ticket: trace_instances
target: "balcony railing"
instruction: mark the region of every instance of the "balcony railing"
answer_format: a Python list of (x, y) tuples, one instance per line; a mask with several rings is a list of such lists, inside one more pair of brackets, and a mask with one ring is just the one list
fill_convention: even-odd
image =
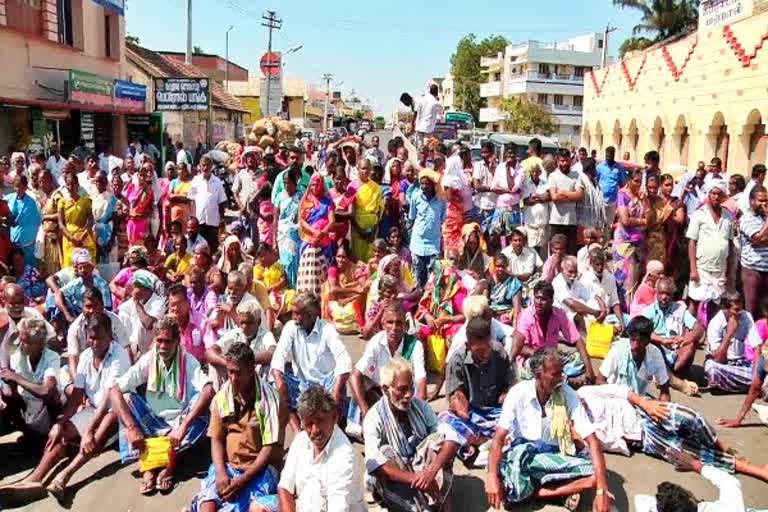
[(497, 81), (493, 82), (484, 83), (480, 84), (480, 97), (493, 97), (501, 95), (501, 81)]
[(570, 74), (552, 73), (541, 73), (537, 71), (529, 71), (525, 73), (510, 74), (509, 79), (512, 80), (539, 80), (559, 82), (571, 82), (574, 84), (583, 84), (584, 80), (584, 77)]
[(555, 112), (582, 112), (582, 106), (563, 104), (549, 104), (547, 106), (550, 111)]
[(5, 3), (7, 26), (27, 34), (39, 36), (43, 34), (43, 11), (42, 4), (43, 0), (6, 0)]
[(486, 108), (481, 108), (479, 114), (479, 121), (484, 123), (489, 122), (495, 122), (500, 121), (506, 119), (506, 114), (498, 108), (494, 107), (490, 107)]

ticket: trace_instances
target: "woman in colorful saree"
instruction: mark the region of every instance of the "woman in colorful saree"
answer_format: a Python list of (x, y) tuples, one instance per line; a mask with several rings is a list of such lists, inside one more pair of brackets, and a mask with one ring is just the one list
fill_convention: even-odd
[(646, 181), (646, 189), (650, 208), (653, 213), (652, 220), (647, 229), (648, 260), (660, 260), (666, 267), (671, 255), (671, 248), (677, 247), (677, 233), (681, 232), (681, 227), (685, 221), (685, 209), (678, 200), (671, 197), (671, 193), (674, 186), (674, 179), (669, 175), (665, 175), (660, 178), (655, 175), (649, 175)]
[(487, 253), (487, 247), (485, 239), (483, 237), (481, 226), (475, 222), (471, 222), (467, 224), (464, 224), (461, 230), (461, 253), (458, 265), (460, 269), (470, 272), (478, 280), (485, 278), (490, 258)]
[(371, 162), (367, 159), (361, 159), (358, 165), (358, 173), (360, 185), (356, 192), (352, 222), (352, 231), (351, 235), (352, 245), (352, 254), (363, 262), (371, 258), (372, 243), (375, 238), (379, 223), (385, 210), (380, 185), (371, 179)]
[(323, 284), (321, 298), (325, 317), (332, 321), (337, 330), (341, 334), (358, 334), (365, 322), (364, 315), (365, 296), (367, 287), (367, 275), (365, 263), (353, 260), (348, 242), (342, 239), (336, 251), (335, 264), (328, 268), (328, 280)]
[(284, 186), (282, 191), (277, 196), (275, 206), (277, 210), (274, 217), (277, 221), (275, 244), (274, 248), (279, 254), (279, 260), (284, 270), (287, 282), (287, 288), (294, 289), (296, 285), (298, 268), (298, 250), (300, 242), (297, 219), (301, 197), (297, 191), (297, 184), (298, 176), (290, 169), (282, 177)]
[(137, 185), (132, 181), (126, 186), (125, 195), (130, 205), (129, 216), (127, 223), (127, 232), (130, 245), (142, 244), (149, 231), (149, 225), (154, 204), (154, 199), (152, 181), (152, 168), (150, 164), (146, 164), (139, 170), (139, 177)]
[(60, 230), (58, 220), (58, 203), (62, 196), (62, 190), (54, 186), (54, 179), (53, 175), (48, 169), (42, 172), (41, 181), (41, 188), (46, 197), (42, 212), (42, 224), (43, 254), (41, 260), (41, 268), (43, 275), (48, 276), (53, 275), (62, 268), (61, 239)]
[(170, 214), (167, 221), (168, 226), (172, 222), (178, 220), (185, 224), (190, 215), (191, 209), (191, 202), (187, 196), (191, 183), (192, 177), (188, 166), (184, 161), (177, 166), (178, 176), (170, 181), (168, 198), (168, 202), (170, 206)]
[(64, 173), (66, 189), (59, 199), (57, 208), (59, 227), (62, 234), (62, 267), (71, 266), (71, 252), (78, 247), (83, 247), (91, 253), (91, 257), (95, 260), (96, 256), (96, 244), (93, 232), (94, 221), (92, 211), (92, 202), (89, 197), (79, 194), (79, 184), (77, 176), (73, 170)]
[(623, 310), (632, 302), (632, 295), (641, 276), (640, 271), (646, 260), (646, 247), (645, 243), (646, 230), (652, 219), (652, 212), (647, 198), (642, 192), (642, 168), (632, 171), (625, 187), (619, 191), (617, 201), (617, 209), (618, 223), (614, 234), (613, 251), (614, 272)]
[(117, 202), (116, 195), (107, 189), (108, 181), (106, 172), (100, 171), (97, 177), (97, 187), (98, 193), (92, 197), (92, 204), (94, 220), (94, 229), (96, 237), (98, 258), (97, 263), (112, 263), (117, 262), (117, 248), (113, 240), (113, 217)]
[(334, 242), (331, 236), (332, 230), (335, 223), (334, 203), (326, 191), (323, 177), (317, 173), (312, 175), (309, 185), (301, 201), (298, 214), (299, 224), (299, 236), (301, 240), (299, 251), (299, 262), (296, 289), (297, 293), (310, 292), (320, 296), (322, 284), (326, 281), (328, 264), (333, 260)]
[(445, 357), (449, 345), (449, 341), (459, 328), (463, 325), (465, 318), (462, 312), (463, 301), (469, 293), (463, 284), (457, 268), (446, 260), (436, 260), (431, 274), (416, 313), (416, 320), (419, 324), (419, 336), (424, 346), (424, 353), (428, 353), (428, 345), (441, 343), (439, 337), (446, 348), (441, 353), (443, 360), (439, 362), (440, 370), (434, 393), (429, 400), (435, 400), (439, 395), (445, 376)]
[(411, 312), (420, 297), (420, 292), (416, 285), (415, 279), (408, 265), (404, 263), (400, 257), (396, 254), (388, 254), (381, 259), (378, 265), (378, 269), (371, 275), (372, 282), (368, 294), (366, 307), (366, 311), (380, 300), (379, 293), (379, 282), (384, 275), (389, 275), (397, 279), (398, 285), (397, 298), (402, 304), (404, 311)]

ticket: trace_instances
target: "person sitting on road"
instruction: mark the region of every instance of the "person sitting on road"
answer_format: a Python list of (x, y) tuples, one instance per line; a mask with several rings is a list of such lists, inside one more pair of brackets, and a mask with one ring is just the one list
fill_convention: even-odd
[[(531, 357), (530, 365), (535, 379), (520, 382), (511, 388), (506, 395), (490, 449), (485, 489), (490, 506), (496, 508), (522, 502), (531, 498), (544, 499), (564, 497), (567, 510), (577, 510), (581, 492), (595, 488), (594, 512), (606, 512), (610, 510), (612, 497), (608, 490), (606, 467), (602, 449), (593, 424), (574, 390), (564, 382), (563, 364), (556, 347), (541, 347)], [(582, 456), (584, 444), (588, 447), (588, 456)], [(572, 430), (578, 437), (574, 440)]]
[(192, 500), (191, 512), (268, 512), (277, 509), (277, 485), (279, 478), (278, 468), (282, 463), (283, 448), (286, 418), (280, 404), (279, 396), (273, 387), (260, 378), (256, 370), (256, 356), (246, 343), (236, 341), (228, 346), (224, 356), (228, 378), (214, 397), (208, 434), (211, 440), (211, 462), (206, 476), (201, 483), (201, 490)]
[(267, 327), (266, 316), (257, 300), (240, 304), (237, 308), (238, 327), (228, 332), (219, 338), (206, 351), (206, 359), (209, 369), (209, 375), (216, 390), (226, 379), (226, 368), (227, 360), (224, 355), (234, 343), (243, 343), (250, 347), (255, 356), (257, 373), (260, 378), (267, 379), (273, 354), (277, 345), (274, 335)]
[[(176, 453), (186, 450), (201, 438), (208, 424), (208, 410), (214, 394), (208, 378), (203, 372), (198, 361), (183, 348), (179, 326), (174, 318), (166, 316), (157, 322), (152, 346), (116, 383), (110, 390), (111, 407), (120, 420), (119, 441), (121, 459), (123, 463), (137, 459), (141, 450), (146, 447), (145, 438), (167, 435)], [(164, 469), (144, 471), (140, 493), (147, 495), (155, 491), (170, 492), (174, 485), (173, 465), (172, 458)], [(141, 387), (146, 389), (142, 397), (137, 390)]]
[(467, 337), (466, 329), (469, 322), (474, 318), (482, 317), (491, 322), (491, 339), (502, 345), (508, 353), (511, 350), (514, 331), (513, 327), (503, 323), (495, 318), (487, 297), (483, 295), (470, 295), (464, 301), (462, 305), (462, 311), (465, 318), (465, 322), (456, 332), (453, 336), (446, 357), (446, 361), (450, 360), (454, 353), (466, 347)]
[[(40, 318), (24, 318), (14, 327), (16, 340), (8, 365), (3, 365), (0, 369), (0, 393), (5, 406), (3, 416), (11, 431), (20, 430), (29, 441), (44, 440), (60, 411), (62, 403), (61, 396), (57, 386), (60, 372), (60, 356), (46, 346), (50, 335), (49, 324)], [(11, 296), (15, 298), (20, 296), (23, 302), (23, 292), (17, 287), (18, 292), (12, 289)], [(14, 309), (8, 309), (9, 316), (14, 317)], [(9, 285), (6, 289), (6, 295), (9, 288), (16, 285)]]
[[(61, 502), (68, 483), (78, 469), (99, 452), (116, 433), (117, 417), (109, 409), (108, 391), (128, 369), (130, 365), (128, 353), (120, 344), (113, 340), (112, 318), (103, 312), (93, 312), (82, 322), (89, 345), (80, 355), (74, 377), (73, 389), (59, 415), (48, 432), (48, 439), (41, 459), (32, 473), (19, 483), (8, 487), (18, 496), (18, 492), (31, 493), (43, 490), (43, 481), (65, 456), (69, 447), (79, 448), (76, 455), (48, 486), (48, 490)], [(97, 294), (98, 290), (87, 290), (86, 293)]]
[(582, 333), (586, 332), (588, 319), (593, 319), (600, 323), (604, 322), (609, 312), (608, 306), (600, 295), (593, 295), (589, 288), (578, 279), (577, 262), (576, 257), (568, 255), (563, 258), (562, 271), (552, 282), (555, 291), (554, 302), (555, 306), (561, 308)]
[(591, 296), (601, 304), (604, 304), (609, 313), (605, 320), (608, 324), (613, 324), (615, 333), (620, 334), (624, 331), (628, 317), (623, 313), (619, 298), (617, 284), (613, 273), (606, 270), (606, 255), (602, 248), (598, 247), (589, 252), (589, 256), (590, 268), (583, 273), (579, 279), (580, 283), (588, 290)]
[(493, 271), (489, 272), (488, 285), (488, 290), (490, 301), (490, 308), (494, 311), (494, 315), (502, 322), (506, 324), (511, 325), (519, 318), (522, 307), (522, 283), (513, 275), (508, 272), (508, 258), (502, 253), (497, 253), (493, 259)]
[(577, 350), (561, 354), (565, 375), (573, 385), (594, 382), (594, 372), (581, 335), (562, 309), (553, 305), (555, 290), (551, 283), (540, 281), (534, 286), (533, 303), (524, 310), (516, 324), (509, 358), (517, 364), (522, 379), (532, 378), (532, 372), (527, 361), (536, 350), (544, 346), (557, 347), (560, 338), (572, 345), (576, 345)]
[[(750, 410), (753, 406), (756, 412), (759, 412), (758, 406), (754, 404), (755, 400), (764, 395), (768, 376), (768, 366), (765, 361), (768, 361), (768, 343), (764, 343), (753, 364), (752, 380), (740, 411), (736, 417), (731, 419), (721, 418), (718, 419), (719, 424), (732, 428), (739, 427)], [(761, 418), (764, 423), (768, 423), (761, 413)]]
[(602, 363), (597, 378), (597, 383), (621, 384), (629, 386), (634, 392), (644, 396), (647, 392), (648, 386), (651, 381), (655, 381), (660, 391), (659, 399), (665, 402), (670, 400), (669, 379), (664, 359), (659, 348), (651, 343), (651, 335), (653, 328), (651, 321), (644, 317), (640, 316), (631, 320), (626, 331), (627, 338), (622, 338), (613, 343)]
[(73, 251), (72, 262), (77, 272), (77, 277), (61, 288), (55, 295), (55, 302), (58, 309), (70, 325), (82, 311), (83, 294), (86, 290), (97, 289), (101, 294), (106, 310), (112, 310), (112, 303), (109, 285), (106, 281), (94, 272), (95, 267), (91, 255), (88, 251)]
[(400, 357), (411, 364), (412, 379), (415, 383), (415, 396), (421, 400), (425, 400), (427, 391), (427, 378), (423, 347), (417, 336), (406, 332), (407, 325), (405, 313), (400, 302), (392, 301), (384, 305), (381, 322), (384, 330), (376, 334), (367, 343), (363, 354), (356, 364), (350, 377), (349, 382), (353, 398), (361, 413), (361, 418), (365, 418), (370, 407), (381, 398), (381, 370), (391, 360), (396, 357)]
[(278, 486), (279, 512), (364, 512), (367, 508), (363, 498), (363, 466), (361, 458), (337, 424), (339, 419), (339, 407), (330, 393), (318, 385), (312, 385), (298, 397), (297, 404), (298, 415), (304, 428), (293, 440), (289, 449)]
[(125, 326), (129, 334), (129, 341), (134, 358), (137, 359), (150, 351), (156, 324), (166, 312), (165, 298), (155, 292), (153, 274), (146, 270), (140, 269), (133, 273), (131, 280), (133, 286), (130, 293), (130, 298), (120, 304), (118, 316)]
[(446, 424), (440, 424), (436, 415), (428, 404), (414, 395), (414, 375), (410, 363), (396, 356), (380, 369), (383, 397), (372, 406), (364, 421), (365, 455), (367, 476), (366, 485), (382, 503), (382, 507), (392, 510), (445, 510), (450, 502), (453, 477), (452, 465), (456, 450), (455, 444), (448, 442), (444, 432)]
[[(288, 405), (291, 414), (290, 423), (295, 432), (300, 431), (300, 424), (295, 414), (298, 395), (312, 385), (318, 385), (332, 393), (333, 399), (346, 413), (346, 385), (352, 369), (351, 357), (332, 324), (320, 318), (320, 298), (312, 293), (307, 292), (297, 294), (292, 305), (293, 320), (287, 322), (282, 331), (280, 339), (272, 357), (271, 372), (276, 387), (284, 403)], [(290, 362), (292, 371), (288, 371), (287, 366)]]
[(449, 401), (449, 409), (440, 415), (441, 421), (446, 424), (449, 440), (454, 443), (460, 459), (468, 466), (483, 463), (476, 460), (479, 454), (479, 447), (491, 438), (501, 410), (500, 406), (514, 380), (514, 375), (508, 355), (501, 345), (491, 339), (491, 322), (483, 317), (471, 319), (467, 326), (467, 344), (464, 349), (456, 352), (447, 363), (447, 394)]

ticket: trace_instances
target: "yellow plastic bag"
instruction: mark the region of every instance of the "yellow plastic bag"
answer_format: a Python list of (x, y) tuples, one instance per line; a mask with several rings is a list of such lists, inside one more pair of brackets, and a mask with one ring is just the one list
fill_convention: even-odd
[(164, 436), (145, 438), (145, 445), (139, 456), (139, 468), (141, 472), (168, 467), (171, 463), (173, 459), (173, 448), (169, 437)]
[(441, 335), (432, 334), (428, 336), (427, 343), (427, 359), (426, 363), (428, 371), (436, 372), (438, 373), (442, 372), (445, 364), (446, 350), (446, 339)]
[(586, 344), (586, 350), (590, 357), (605, 358), (611, 346), (614, 333), (614, 329), (612, 325), (591, 321), (587, 327)]

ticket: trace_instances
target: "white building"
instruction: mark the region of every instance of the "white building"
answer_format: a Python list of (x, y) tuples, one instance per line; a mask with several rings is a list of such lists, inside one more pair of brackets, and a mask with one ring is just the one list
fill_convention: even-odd
[(443, 107), (445, 111), (454, 110), (454, 81), (452, 75), (449, 73), (447, 73), (442, 81), (441, 86), (441, 102)]
[(562, 143), (578, 143), (581, 138), (582, 110), (585, 78), (591, 69), (599, 67), (603, 48), (603, 33), (591, 33), (560, 42), (548, 42), (530, 41), (512, 44), (495, 57), (485, 57), (480, 60), (483, 73), (487, 74), (487, 82), (480, 84), (480, 96), (486, 98), (488, 107), (480, 110), (479, 121), (487, 123), (489, 129), (497, 131), (502, 130), (505, 114), (500, 107), (503, 100), (514, 96), (527, 95), (529, 100), (543, 105), (550, 111), (557, 126), (554, 136)]

